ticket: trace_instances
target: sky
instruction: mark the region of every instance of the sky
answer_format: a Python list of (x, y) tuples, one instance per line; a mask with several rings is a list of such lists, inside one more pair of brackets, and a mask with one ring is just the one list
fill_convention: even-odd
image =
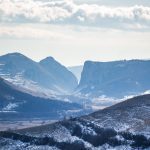
[(0, 0), (0, 55), (7, 54), (5, 53), (19, 52), (31, 58), (36, 61), (38, 61), (48, 56), (51, 56), (66, 66), (82, 65), (86, 60), (101, 61), (108, 61), (126, 59), (150, 59), (150, 1), (148, 0), (96, 0)]

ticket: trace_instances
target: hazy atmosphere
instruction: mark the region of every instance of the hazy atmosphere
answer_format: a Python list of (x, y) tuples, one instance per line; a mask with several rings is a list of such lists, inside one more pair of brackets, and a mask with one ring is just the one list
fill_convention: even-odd
[(42, 59), (47, 56), (53, 56), (63, 64), (67, 66), (81, 65), (86, 60), (109, 61), (114, 60), (138, 58), (145, 59), (150, 59), (150, 49), (149, 51), (150, 43), (149, 41), (150, 37), (150, 2), (147, 0), (140, 1), (140, 0), (127, 1), (111, 0), (73, 0), (25, 0), (21, 1), (15, 0), (0, 0), (0, 55), (10, 52), (20, 52), (37, 61)]

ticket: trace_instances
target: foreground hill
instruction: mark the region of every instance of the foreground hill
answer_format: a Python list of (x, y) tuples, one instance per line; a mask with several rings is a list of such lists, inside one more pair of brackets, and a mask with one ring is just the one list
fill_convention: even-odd
[(70, 113), (71, 115), (71, 111), (79, 111), (83, 108), (79, 105), (74, 103), (65, 102), (53, 99), (47, 99), (33, 96), (24, 92), (19, 90), (18, 87), (17, 87), (13, 85), (1, 78), (0, 79), (0, 120), (19, 120), (32, 118), (36, 118), (45, 119), (43, 118), (55, 119), (57, 120)]
[(51, 57), (45, 59), (39, 62), (39, 63), (34, 61), (27, 57), (19, 53), (11, 53), (6, 55), (0, 56), (0, 76), (18, 86), (26, 89), (26, 92), (28, 89), (28, 92), (33, 93), (37, 93), (45, 95), (54, 95), (57, 93), (62, 94), (70, 92), (78, 85), (77, 80), (74, 75), (63, 66), (54, 59)]
[(102, 95), (106, 95), (108, 97), (114, 97), (121, 98), (128, 95), (136, 95), (150, 89), (150, 80), (149, 76), (150, 72), (150, 61), (148, 60), (131, 60), (127, 61), (123, 61), (103, 62), (97, 62), (87, 61), (85, 62), (80, 82), (78, 88), (78, 92), (87, 95), (97, 97)]
[(0, 134), (1, 140), (0, 138), (0, 143), (2, 149), (11, 148), (13, 145), (13, 148), (24, 149), (44, 149), (59, 150), (57, 149), (66, 150), (111, 150), (133, 150), (142, 149), (149, 150), (150, 146), (150, 95), (145, 95), (137, 97), (128, 100), (121, 103), (89, 115), (78, 118), (67, 120), (49, 125), (42, 126), (38, 127), (15, 131), (13, 132), (1, 132)]
[(120, 131), (128, 131), (136, 133), (138, 133), (149, 136), (150, 138), (150, 95), (144, 95), (142, 96), (138, 96), (120, 103), (113, 106), (96, 112), (90, 115), (85, 117), (85, 119), (86, 119), (100, 125), (101, 127), (112, 128), (112, 126), (115, 130)]

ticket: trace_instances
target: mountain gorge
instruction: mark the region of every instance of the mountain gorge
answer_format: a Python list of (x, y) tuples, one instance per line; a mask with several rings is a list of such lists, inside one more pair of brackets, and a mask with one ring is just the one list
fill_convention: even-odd
[(75, 75), (78, 80), (78, 82), (80, 82), (82, 70), (83, 70), (83, 66), (81, 64), (80, 66), (76, 66), (68, 67), (68, 71), (69, 70)]

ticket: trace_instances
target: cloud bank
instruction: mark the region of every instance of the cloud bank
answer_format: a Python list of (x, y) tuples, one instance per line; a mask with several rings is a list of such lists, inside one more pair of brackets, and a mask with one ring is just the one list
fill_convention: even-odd
[(13, 38), (11, 37), (18, 39), (43, 39), (54, 40), (63, 39), (67, 40), (72, 38), (71, 36), (62, 34), (62, 33), (57, 32), (53, 31), (40, 28), (37, 28), (33, 27), (35, 28), (25, 25), (14, 26), (10, 27), (12, 26), (7, 26), (1, 25), (0, 28), (0, 39), (1, 37), (4, 38)]
[(150, 7), (140, 6), (136, 5), (131, 7), (113, 7), (103, 6), (96, 4), (77, 4), (71, 0), (16, 0), (0, 0), (0, 22), (3, 23), (37, 23), (60, 24), (90, 26), (98, 27), (121, 28), (126, 28), (133, 29), (131, 28), (140, 29), (149, 28), (150, 24)]

